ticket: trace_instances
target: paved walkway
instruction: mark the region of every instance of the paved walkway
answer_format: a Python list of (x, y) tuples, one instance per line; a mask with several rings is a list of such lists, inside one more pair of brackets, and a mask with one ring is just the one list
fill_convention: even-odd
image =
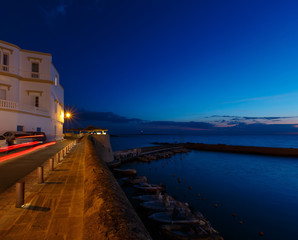
[[(11, 187), (0, 195), (0, 240), (23, 240), (46, 239), (50, 240), (67, 239), (82, 239), (83, 229), (84, 190), (84, 161), (85, 153), (84, 140), (76, 145), (64, 159), (61, 163), (56, 166), (54, 171), (51, 171), (46, 179), (44, 184), (32, 184), (26, 191), (24, 208), (15, 208), (15, 187)], [(36, 175), (32, 174), (31, 178), (36, 179)]]

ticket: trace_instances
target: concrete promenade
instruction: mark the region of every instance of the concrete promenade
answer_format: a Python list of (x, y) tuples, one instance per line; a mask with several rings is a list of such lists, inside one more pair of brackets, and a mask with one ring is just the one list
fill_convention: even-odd
[[(50, 172), (49, 165), (49, 161), (45, 160), (43, 166), (45, 170), (45, 182), (39, 184), (37, 180), (37, 171), (36, 169), (22, 179), (25, 183), (25, 198), (24, 205), (20, 208), (16, 208), (16, 189), (15, 184), (0, 194), (0, 240), (58, 240), (67, 239), (74, 240), (78, 239), (87, 240), (99, 239), (128, 240), (151, 240), (150, 236), (134, 209), (106, 164), (105, 157), (110, 152), (108, 147), (101, 147), (97, 153), (94, 147), (99, 145), (100, 143), (95, 144), (94, 139), (90, 136), (83, 139), (75, 145), (67, 155), (58, 164), (56, 161), (54, 170)], [(109, 139), (98, 139), (104, 146)], [(57, 156), (55, 152), (50, 154)]]
[[(25, 203), (23, 208), (15, 208), (16, 199), (15, 186), (12, 186), (0, 195), (0, 239), (10, 240), (15, 239), (21, 240), (47, 239), (51, 240), (66, 239), (82, 239), (83, 231), (84, 188), (84, 165), (85, 151), (84, 142), (80, 142), (66, 155), (62, 162), (56, 165), (54, 171), (49, 171), (44, 183), (40, 184), (37, 183), (37, 173), (34, 171), (25, 177)], [(60, 147), (57, 144), (56, 149), (52, 149), (53, 153)], [(42, 154), (42, 149), (38, 154)]]

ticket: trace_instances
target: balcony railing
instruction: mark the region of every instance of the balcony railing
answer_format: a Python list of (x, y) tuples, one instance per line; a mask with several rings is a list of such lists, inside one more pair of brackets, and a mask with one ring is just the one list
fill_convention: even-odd
[(39, 73), (32, 72), (31, 75), (32, 78), (39, 78)]
[(0, 99), (0, 108), (3, 109), (17, 109), (17, 103), (15, 102), (4, 100)]
[(38, 72), (24, 71), (21, 70), (21, 71), (17, 68), (8, 65), (4, 65), (0, 64), (0, 72), (3, 72), (15, 74), (25, 78), (29, 78), (45, 80), (50, 80), (51, 75), (49, 74), (51, 73), (42, 73)]
[(50, 80), (50, 77), (51, 75), (47, 73), (36, 72), (26, 71), (20, 71), (19, 73), (22, 77), (27, 78), (41, 79), (44, 80)]
[(5, 100), (1, 100), (0, 98), (0, 109), (4, 109), (17, 110), (29, 113), (40, 114), (40, 115), (49, 116), (49, 112), (46, 110), (39, 107), (32, 106), (24, 104), (19, 103), (17, 102)]
[(9, 70), (9, 66), (7, 65), (0, 65), (0, 67), (1, 71), (8, 72)]

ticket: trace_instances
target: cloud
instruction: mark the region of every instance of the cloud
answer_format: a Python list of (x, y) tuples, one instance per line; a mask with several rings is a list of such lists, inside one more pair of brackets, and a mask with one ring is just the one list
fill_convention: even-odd
[(91, 13), (89, 12), (94, 12), (98, 13), (103, 11), (106, 1), (107, 0), (83, 0), (85, 1), (79, 0), (52, 0), (50, 1), (40, 1), (36, 6), (39, 13), (43, 18), (47, 25), (54, 27), (58, 23), (57, 19), (61, 20), (60, 17), (69, 17), (71, 18), (79, 16), (83, 17), (83, 11), (85, 15)]
[[(217, 120), (211, 121), (211, 117), (208, 121), (191, 121), (187, 122), (171, 121), (150, 121), (137, 118), (131, 118), (118, 115), (112, 112), (104, 112), (90, 111), (82, 109), (82, 110), (77, 111), (77, 119), (80, 124), (80, 126), (85, 127), (91, 124), (94, 125), (103, 125), (108, 127), (109, 129), (121, 132), (121, 131), (138, 132), (143, 129), (148, 133), (173, 133), (182, 132), (189, 133), (196, 132), (212, 134), (291, 134), (298, 133), (298, 127), (297, 123), (293, 124), (275, 123), (272, 121), (282, 121), (280, 120), (296, 117), (238, 117), (225, 115), (223, 116), (216, 115)], [(267, 120), (264, 122), (258, 122), (261, 121)]]
[(235, 125), (239, 125), (241, 122), (234, 120), (232, 121), (225, 121), (226, 125), (230, 126)]
[(66, 9), (69, 7), (65, 4), (60, 4), (62, 5), (57, 6), (55, 10), (56, 15), (59, 14), (65, 15), (66, 13)]
[(78, 112), (78, 118), (80, 121), (89, 122), (106, 122), (123, 124), (124, 123), (139, 123), (143, 121), (141, 119), (133, 118), (128, 118), (115, 114), (111, 112), (102, 112), (90, 111), (82, 110)]
[(243, 119), (248, 120), (279, 120), (293, 118), (297, 118), (297, 116), (292, 116), (294, 117), (242, 117)]
[(228, 118), (229, 120), (236, 121), (254, 120), (271, 121), (280, 121), (286, 119), (293, 119), (298, 118), (298, 116), (291, 116), (269, 117), (254, 117), (242, 116), (224, 115), (213, 115), (209, 117), (206, 118), (218, 118), (222, 119), (222, 118), (226, 119)]
[(180, 128), (198, 129), (203, 130), (212, 129), (214, 126), (214, 124), (206, 122), (194, 122), (196, 121), (184, 122), (166, 121), (153, 121), (149, 122), (144, 122), (144, 125), (156, 127), (160, 127), (175, 128), (175, 127)]
[(230, 104), (246, 102), (259, 101), (269, 100), (270, 101), (274, 100), (278, 100), (293, 96), (297, 96), (298, 94), (298, 92), (292, 92), (290, 93), (280, 94), (268, 96), (260, 97), (250, 98), (235, 100), (236, 101), (224, 102), (220, 104)]
[(48, 21), (48, 23), (53, 20), (59, 16), (64, 16), (66, 15), (68, 10), (72, 5), (72, 0), (61, 0), (57, 1), (53, 0), (55, 1), (50, 1), (43, 4), (41, 2), (38, 6), (38, 9), (43, 17)]

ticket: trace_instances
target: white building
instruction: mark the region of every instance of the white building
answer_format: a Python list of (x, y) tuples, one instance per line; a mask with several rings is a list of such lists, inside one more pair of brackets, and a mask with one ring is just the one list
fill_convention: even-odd
[(64, 108), (64, 92), (63, 88), (60, 84), (59, 74), (54, 66), (52, 62), (52, 55), (47, 53), (24, 50), (13, 44), (5, 42), (0, 40), (0, 133), (7, 131), (41, 131), (46, 133), (48, 140), (58, 140), (63, 138)]

